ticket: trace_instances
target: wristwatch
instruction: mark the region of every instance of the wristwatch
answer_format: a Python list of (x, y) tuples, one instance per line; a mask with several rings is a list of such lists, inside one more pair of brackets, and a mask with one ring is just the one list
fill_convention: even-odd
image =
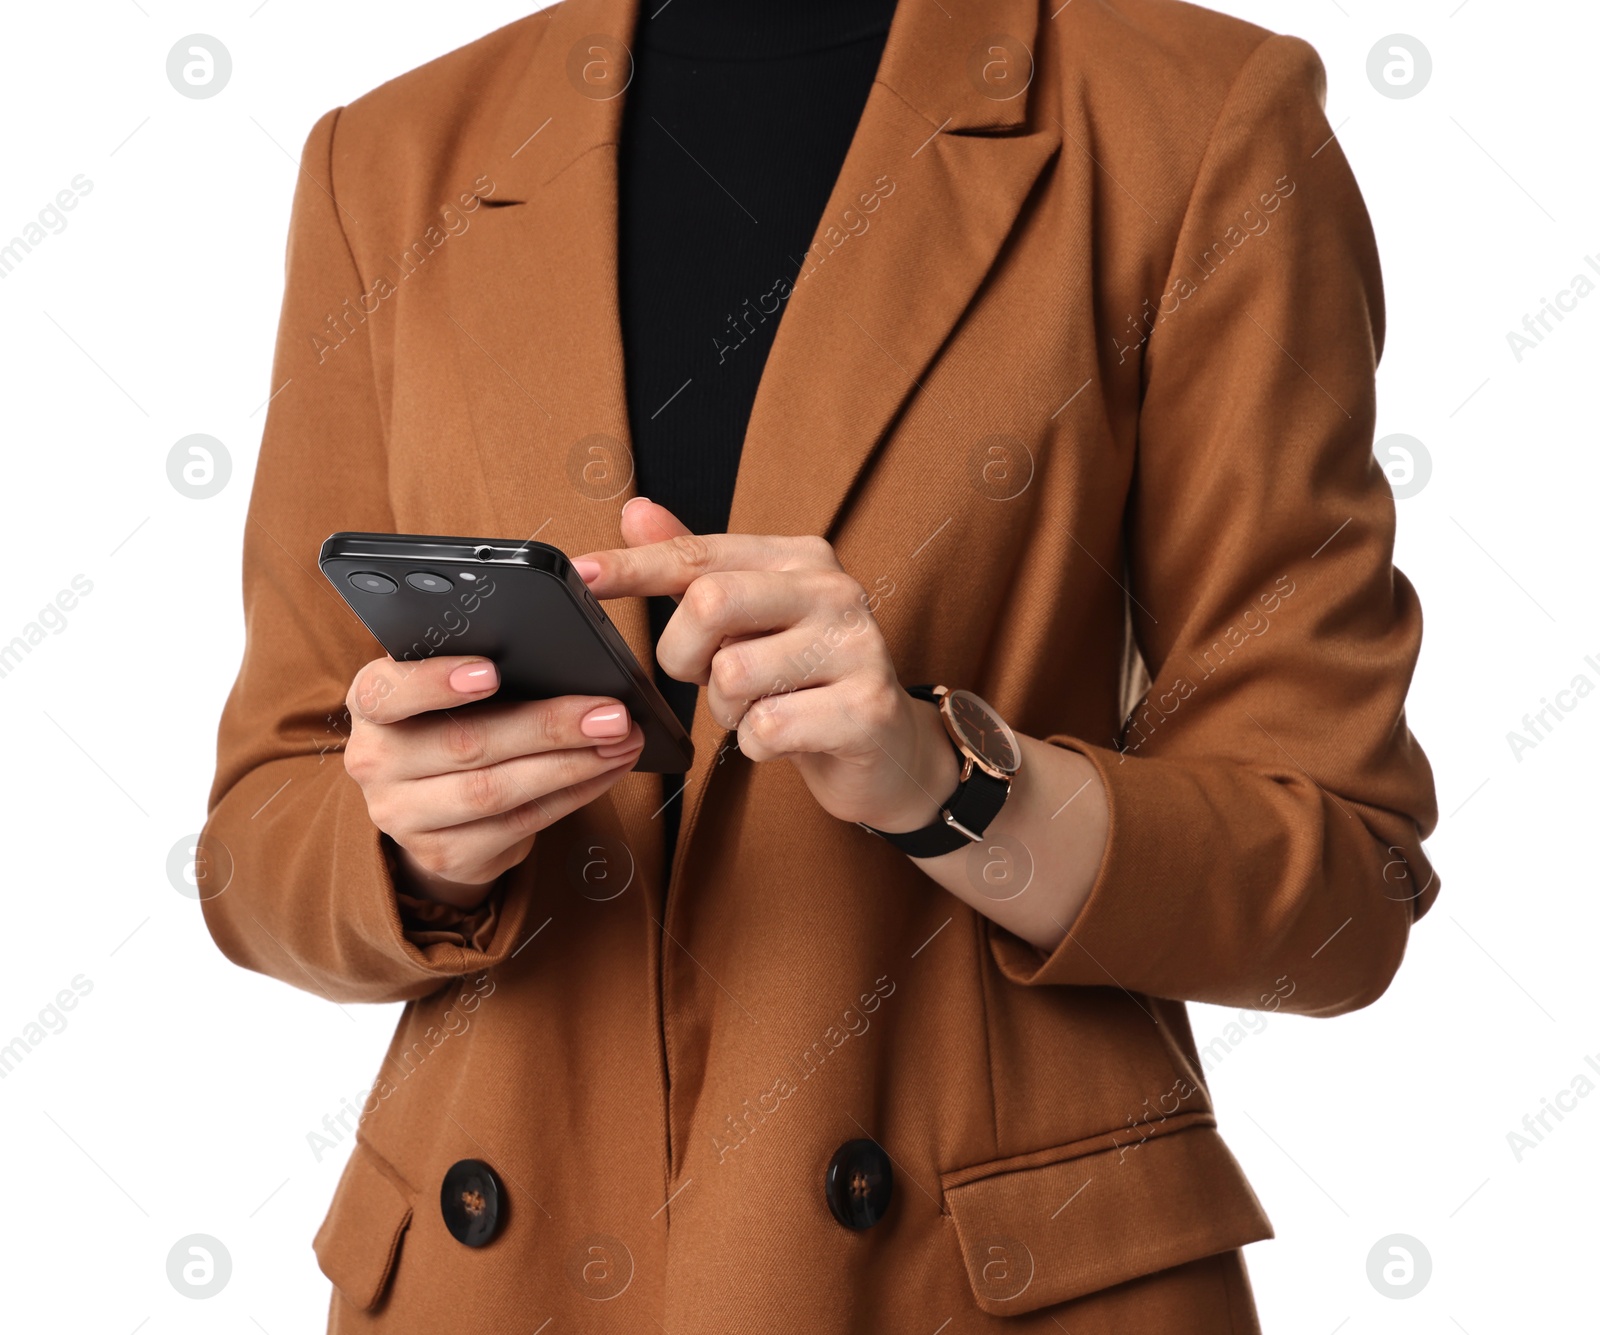
[(978, 841), (1005, 803), (1020, 762), (1020, 751), (1014, 734), (991, 706), (971, 692), (939, 686), (918, 685), (906, 688), (911, 696), (937, 704), (944, 728), (962, 761), (960, 780), (954, 792), (943, 802), (939, 816), (927, 826), (908, 832), (890, 833), (862, 823), (862, 827), (879, 836), (913, 858), (931, 858)]

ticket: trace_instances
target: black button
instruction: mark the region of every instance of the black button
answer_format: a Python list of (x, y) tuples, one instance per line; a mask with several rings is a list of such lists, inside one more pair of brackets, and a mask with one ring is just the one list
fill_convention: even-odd
[(470, 1247), (483, 1247), (496, 1236), (506, 1204), (505, 1195), (497, 1174), (487, 1163), (472, 1158), (456, 1162), (445, 1174), (441, 1188), (441, 1211), (447, 1227), (456, 1240)]
[(864, 1230), (878, 1223), (888, 1211), (893, 1191), (893, 1172), (889, 1157), (877, 1143), (869, 1139), (858, 1139), (847, 1142), (836, 1151), (828, 1167), (825, 1182), (825, 1192), (830, 1211), (840, 1224), (853, 1230)]

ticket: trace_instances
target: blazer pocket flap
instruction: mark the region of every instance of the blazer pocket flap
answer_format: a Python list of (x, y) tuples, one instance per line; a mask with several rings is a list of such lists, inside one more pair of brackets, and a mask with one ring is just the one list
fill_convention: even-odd
[(362, 1311), (375, 1308), (385, 1291), (404, 1233), (412, 1217), (412, 1191), (385, 1160), (358, 1140), (344, 1169), (325, 1218), (312, 1243), (321, 1270), (345, 1299)]
[(1212, 1125), (1192, 1122), (1166, 1133), (1104, 1150), (1109, 1137), (943, 1175), (945, 1196), (978, 1307), (995, 1316), (1024, 1313), (1273, 1236), (1272, 1227), (1236, 1160)]

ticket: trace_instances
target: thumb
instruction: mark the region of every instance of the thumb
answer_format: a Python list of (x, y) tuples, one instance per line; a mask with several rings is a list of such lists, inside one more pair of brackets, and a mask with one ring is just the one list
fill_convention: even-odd
[(688, 534), (691, 530), (668, 509), (644, 497), (633, 497), (623, 507), (620, 521), (622, 537), (629, 548), (637, 547)]

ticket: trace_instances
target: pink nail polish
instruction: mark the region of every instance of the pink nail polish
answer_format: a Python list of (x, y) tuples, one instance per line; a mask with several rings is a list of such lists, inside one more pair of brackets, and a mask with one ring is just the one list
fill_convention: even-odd
[(624, 706), (602, 706), (588, 712), (580, 722), (580, 730), (584, 736), (593, 738), (613, 739), (625, 737), (632, 726)]
[(586, 583), (591, 583), (601, 572), (600, 562), (587, 558), (577, 558), (572, 563), (575, 570)]
[(494, 664), (489, 662), (462, 664), (451, 673), (448, 680), (452, 689), (462, 694), (471, 694), (494, 688), (498, 683), (498, 676)]

